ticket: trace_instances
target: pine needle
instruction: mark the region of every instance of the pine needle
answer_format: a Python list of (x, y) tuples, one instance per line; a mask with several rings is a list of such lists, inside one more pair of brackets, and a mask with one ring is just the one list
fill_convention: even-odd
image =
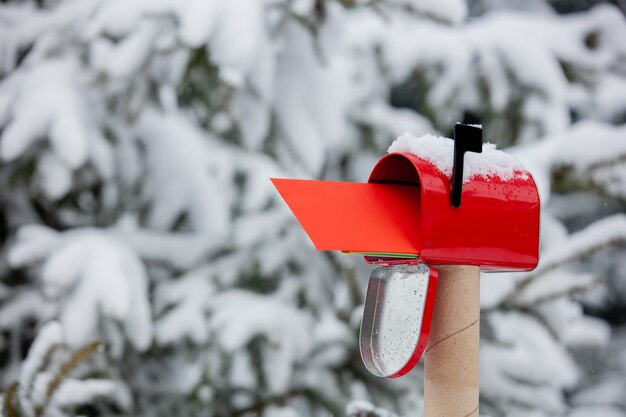
[(61, 367), (48, 386), (44, 403), (40, 405), (36, 408), (36, 416), (39, 417), (43, 415), (43, 413), (53, 396), (69, 373), (90, 356), (96, 352), (97, 352), (101, 345), (97, 340), (83, 347), (74, 353)]
[(6, 392), (5, 401), (5, 409), (7, 417), (19, 417), (19, 413), (17, 411), (13, 406), (14, 399), (18, 386), (18, 382), (13, 382), (9, 387)]

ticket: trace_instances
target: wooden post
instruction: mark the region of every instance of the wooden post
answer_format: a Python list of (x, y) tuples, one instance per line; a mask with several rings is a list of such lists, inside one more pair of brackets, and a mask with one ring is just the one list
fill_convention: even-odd
[(480, 269), (475, 266), (443, 266), (438, 268), (439, 280), (429, 340), (425, 353), (425, 379), (424, 383), (425, 417), (477, 417), (479, 413), (479, 334), (480, 312), (479, 300), (480, 284)]

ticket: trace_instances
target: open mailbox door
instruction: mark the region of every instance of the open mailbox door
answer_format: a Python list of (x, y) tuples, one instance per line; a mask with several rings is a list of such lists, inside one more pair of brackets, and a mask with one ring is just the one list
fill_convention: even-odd
[(363, 252), (415, 254), (420, 253), (420, 188), (413, 186), (399, 185), (280, 179), (271, 179), (275, 186), (318, 250), (334, 250), (346, 252)]
[(407, 265), (393, 268), (381, 267), (374, 269), (369, 279), (360, 332), (360, 349), (363, 362), (372, 374), (383, 377), (399, 377), (410, 371), (420, 359), (428, 343), (438, 277), (437, 271), (423, 263)]

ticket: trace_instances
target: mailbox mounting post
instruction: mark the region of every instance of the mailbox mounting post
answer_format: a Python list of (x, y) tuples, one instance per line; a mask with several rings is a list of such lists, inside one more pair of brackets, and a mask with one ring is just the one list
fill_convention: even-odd
[(480, 308), (479, 303), (480, 281), (480, 268), (476, 266), (456, 266), (437, 266), (439, 279), (428, 345), (424, 354), (424, 417), (440, 417), (444, 416), (475, 417), (479, 416), (479, 338)]

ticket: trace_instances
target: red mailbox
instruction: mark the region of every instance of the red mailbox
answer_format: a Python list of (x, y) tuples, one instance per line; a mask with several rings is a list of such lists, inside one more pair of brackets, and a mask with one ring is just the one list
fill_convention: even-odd
[[(415, 138), (413, 145), (440, 148), (443, 144), (450, 161), (454, 160), (451, 172), (440, 164), (441, 152), (393, 152), (380, 159), (373, 169), (367, 183), (353, 183), (284, 179), (272, 179), (274, 184), (318, 250), (332, 250), (363, 254), (367, 262), (387, 266), (399, 264), (410, 265), (425, 263), (430, 266), (453, 265), (477, 266), (486, 271), (520, 271), (534, 269), (538, 260), (540, 203), (536, 186), (532, 177), (517, 161), (489, 145), (484, 152), (480, 128), (466, 125), (456, 125), (454, 145), (449, 139), (430, 137), (422, 142)], [(387, 373), (375, 366), (369, 348), (377, 342), (367, 335), (368, 346), (361, 348), (364, 361), (373, 373), (388, 376), (398, 376), (409, 371), (421, 355), (427, 342), (437, 283), (437, 273), (431, 273), (421, 304), (420, 337), (410, 341), (416, 345), (405, 365)], [(368, 298), (371, 291), (377, 296), (400, 286), (377, 276), (372, 290), (368, 286)], [(473, 157), (475, 171), (463, 177), (465, 152), (484, 153)], [(490, 155), (495, 155), (491, 163), (495, 170), (481, 169), (480, 160), (489, 162)], [(370, 304), (371, 320), (381, 320), (375, 316), (376, 309)], [(500, 168), (507, 169), (507, 176), (496, 175)]]
[(535, 267), (538, 259), (539, 225), (539, 198), (536, 186), (530, 174), (522, 171), (512, 179), (505, 180), (498, 177), (475, 177), (463, 186), (463, 206), (455, 209), (450, 203), (451, 180), (431, 163), (409, 153), (392, 153), (382, 158), (374, 168), (367, 183), (350, 183), (281, 179), (273, 179), (274, 184), (318, 250), (335, 250), (354, 253), (370, 253), (368, 261), (385, 260), (385, 254), (411, 255), (431, 265), (446, 264), (476, 265), (485, 270), (503, 271), (512, 270), (529, 270)]

